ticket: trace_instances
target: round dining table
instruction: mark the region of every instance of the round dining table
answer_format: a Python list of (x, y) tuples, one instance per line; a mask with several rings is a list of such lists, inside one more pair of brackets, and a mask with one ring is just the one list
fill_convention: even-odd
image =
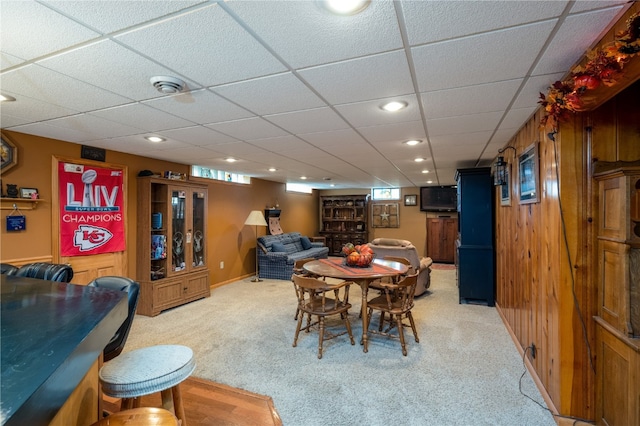
[(303, 269), (307, 272), (314, 275), (352, 281), (360, 286), (362, 294), (361, 312), (362, 324), (363, 329), (361, 342), (364, 353), (368, 352), (368, 328), (369, 322), (367, 304), (367, 298), (369, 286), (372, 281), (387, 277), (395, 277), (408, 273), (408, 266), (399, 262), (381, 259), (374, 259), (371, 265), (367, 267), (363, 267), (349, 266), (344, 263), (344, 258), (336, 257), (328, 257), (330, 258), (316, 260), (308, 262), (303, 265)]

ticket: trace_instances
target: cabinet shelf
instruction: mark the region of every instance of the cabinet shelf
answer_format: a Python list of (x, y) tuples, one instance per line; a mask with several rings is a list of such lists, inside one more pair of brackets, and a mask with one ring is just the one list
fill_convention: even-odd
[(8, 210), (19, 209), (32, 210), (36, 208), (38, 203), (45, 200), (40, 199), (18, 198), (3, 197), (0, 198), (1, 202), (0, 210)]
[(321, 226), (320, 235), (326, 239), (326, 244), (329, 248), (329, 255), (339, 255), (343, 245), (349, 242), (356, 244), (362, 244), (368, 242), (368, 207), (369, 195), (347, 195), (345, 196), (325, 196), (321, 197), (320, 208)]

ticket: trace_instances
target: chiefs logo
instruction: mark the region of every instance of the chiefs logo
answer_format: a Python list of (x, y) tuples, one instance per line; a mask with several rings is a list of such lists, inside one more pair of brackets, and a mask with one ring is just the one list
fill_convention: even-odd
[(75, 247), (78, 247), (80, 251), (89, 251), (101, 246), (108, 242), (114, 235), (108, 230), (100, 227), (88, 225), (80, 225), (78, 229), (74, 233), (74, 237), (73, 242)]

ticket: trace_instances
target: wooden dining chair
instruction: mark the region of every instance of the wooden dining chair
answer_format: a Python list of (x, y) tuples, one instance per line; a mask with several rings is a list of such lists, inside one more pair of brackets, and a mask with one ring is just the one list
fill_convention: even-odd
[[(398, 282), (399, 276), (394, 276), (392, 277), (385, 277), (374, 281), (369, 284), (369, 289), (374, 289), (382, 292), (384, 288), (381, 283), (393, 283)], [(383, 259), (384, 260), (394, 261), (408, 266), (409, 268), (408, 272), (404, 275), (412, 274), (414, 270), (409, 259), (404, 257), (394, 256), (384, 256)]]
[[(311, 261), (315, 260), (315, 258), (306, 258), (295, 261), (294, 263), (292, 279), (293, 282), (293, 275), (314, 276), (306, 272), (303, 268), (304, 264)], [(299, 308), (296, 308), (295, 317), (294, 315), (294, 320), (297, 320), (300, 311)], [(294, 289), (297, 291), (295, 284), (294, 285)]]
[[(352, 308), (348, 300), (351, 281), (343, 281), (337, 284), (330, 284), (320, 279), (293, 274), (292, 279), (298, 300), (298, 309), (300, 313), (297, 324), (293, 344), (296, 348), (300, 330), (310, 331), (312, 326), (319, 325), (318, 349), (318, 359), (322, 358), (324, 341), (349, 333), (351, 345), (355, 344), (348, 316), (348, 309)], [(339, 315), (344, 322), (347, 331), (336, 333), (325, 330), (325, 318), (334, 315)], [(307, 325), (302, 328), (303, 315), (307, 313)], [(312, 322), (312, 317), (318, 317), (317, 322)]]
[[(391, 337), (399, 338), (401, 344), (403, 356), (407, 356), (407, 352), (404, 333), (404, 326), (411, 326), (416, 343), (420, 341), (411, 311), (414, 305), (414, 295), (418, 274), (414, 272), (414, 274), (406, 276), (396, 283), (380, 283), (382, 290), (382, 294), (367, 302), (368, 312), (368, 317), (371, 319), (374, 310), (380, 312), (378, 330), (366, 330), (367, 334), (371, 333)], [(389, 314), (389, 325), (383, 330), (385, 323), (385, 316)], [(409, 319), (409, 325), (403, 324), (405, 319)], [(395, 327), (397, 330), (397, 335), (391, 332)]]

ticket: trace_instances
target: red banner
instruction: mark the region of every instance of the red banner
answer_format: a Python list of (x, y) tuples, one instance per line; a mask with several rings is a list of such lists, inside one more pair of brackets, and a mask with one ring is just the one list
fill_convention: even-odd
[(64, 163), (60, 162), (58, 171), (60, 206), (60, 228), (61, 256), (80, 256), (125, 251), (123, 175), (123, 170), (101, 168), (78, 164)]

